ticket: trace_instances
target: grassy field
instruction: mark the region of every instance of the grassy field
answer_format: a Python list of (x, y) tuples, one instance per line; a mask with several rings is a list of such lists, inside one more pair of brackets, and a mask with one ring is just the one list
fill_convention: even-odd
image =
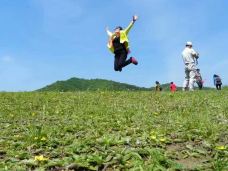
[(219, 170), (228, 170), (228, 90), (218, 91), (211, 91), (182, 92), (178, 92), (174, 94), (167, 92), (158, 93), (152, 92), (85, 92), (63, 93), (0, 93), (0, 170), (20, 171), (21, 170), (51, 170), (55, 171), (66, 170), (140, 170)]

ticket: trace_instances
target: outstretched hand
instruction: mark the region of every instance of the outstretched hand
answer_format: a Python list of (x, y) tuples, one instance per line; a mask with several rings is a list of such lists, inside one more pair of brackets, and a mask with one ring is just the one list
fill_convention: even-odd
[(134, 23), (137, 19), (138, 21), (138, 16), (136, 15), (134, 15), (133, 17), (133, 21)]
[(111, 31), (110, 32), (108, 27), (106, 27), (106, 31), (108, 36), (111, 38), (113, 35)]

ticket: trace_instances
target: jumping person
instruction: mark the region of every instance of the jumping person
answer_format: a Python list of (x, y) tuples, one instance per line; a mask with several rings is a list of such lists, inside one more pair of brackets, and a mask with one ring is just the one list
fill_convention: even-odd
[(129, 48), (129, 43), (128, 34), (135, 22), (138, 18), (139, 17), (135, 15), (134, 17), (133, 15), (133, 19), (129, 25), (126, 29), (124, 29), (120, 26), (116, 27), (113, 33), (108, 30), (108, 28), (106, 28), (106, 31), (109, 37), (108, 45), (107, 45), (110, 51), (115, 54), (114, 69), (116, 71), (122, 71), (122, 68), (132, 63), (137, 66), (138, 62), (134, 57), (130, 57), (127, 61), (127, 56), (130, 51)]
[(194, 85), (196, 74), (196, 64), (198, 63), (197, 59), (199, 58), (199, 54), (192, 48), (192, 42), (188, 42), (187, 41), (186, 46), (182, 53), (182, 57), (185, 65), (185, 80), (183, 84), (183, 91), (187, 90), (189, 88), (190, 91), (194, 91)]

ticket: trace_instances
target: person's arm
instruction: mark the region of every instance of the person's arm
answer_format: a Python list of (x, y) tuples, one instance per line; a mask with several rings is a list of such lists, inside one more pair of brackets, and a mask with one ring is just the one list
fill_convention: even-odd
[(194, 59), (196, 65), (198, 65), (198, 63), (199, 53), (197, 52), (193, 49), (191, 49), (191, 53)]
[(134, 14), (133, 19), (130, 23), (128, 27), (125, 29), (126, 34), (130, 33), (129, 32), (133, 26), (135, 22), (138, 18), (139, 17), (135, 15)]
[(108, 40), (108, 46), (109, 48), (113, 48), (113, 41), (116, 36), (115, 32), (114, 34), (111, 35)]
[(192, 52), (191, 52), (193, 56), (197, 59), (199, 58), (199, 53), (197, 52), (193, 49), (192, 48)]
[(112, 37), (113, 33), (110, 31), (109, 30), (107, 26), (106, 28), (106, 32), (109, 37)]
[(110, 48), (113, 47), (113, 36), (111, 36), (108, 41), (108, 45)]

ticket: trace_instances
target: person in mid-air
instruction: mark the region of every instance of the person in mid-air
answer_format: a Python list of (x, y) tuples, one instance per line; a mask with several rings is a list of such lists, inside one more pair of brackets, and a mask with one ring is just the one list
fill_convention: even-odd
[(222, 82), (222, 80), (219, 75), (214, 74), (213, 78), (214, 82), (214, 86), (215, 85), (217, 90), (221, 90)]
[(175, 92), (176, 91), (176, 87), (175, 83), (171, 82), (170, 85), (170, 90), (171, 92)]
[(154, 83), (156, 84), (155, 89), (155, 91), (162, 91), (162, 88), (159, 82), (157, 81)]
[(197, 58), (198, 60), (199, 56), (199, 52), (198, 54), (192, 47), (192, 42), (188, 42), (187, 41), (186, 46), (182, 53), (182, 57), (185, 65), (185, 79), (183, 85), (183, 91), (185, 91), (189, 89), (190, 91), (194, 91), (194, 85), (196, 74), (196, 64), (198, 64)]
[(109, 49), (115, 56), (114, 65), (114, 69), (115, 71), (119, 71), (121, 72), (124, 67), (132, 63), (137, 66), (138, 62), (134, 57), (130, 57), (127, 61), (127, 56), (130, 52), (129, 47), (129, 43), (128, 34), (135, 22), (138, 18), (139, 17), (135, 15), (129, 25), (126, 29), (124, 29), (120, 26), (117, 26), (114, 31), (114, 33), (110, 32), (107, 27), (106, 30), (106, 31), (109, 37), (108, 45), (107, 45)]

